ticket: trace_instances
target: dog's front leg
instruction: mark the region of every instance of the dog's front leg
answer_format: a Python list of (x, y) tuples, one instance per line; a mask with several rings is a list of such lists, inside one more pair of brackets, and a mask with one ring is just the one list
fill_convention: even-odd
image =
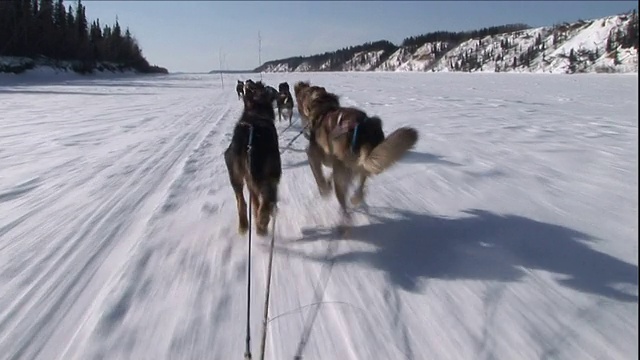
[(363, 202), (364, 200), (364, 189), (366, 181), (368, 177), (368, 174), (364, 172), (360, 172), (359, 177), (359, 182), (358, 186), (355, 191), (354, 195), (352, 196), (350, 200), (352, 204), (352, 205), (357, 206)]
[(325, 178), (322, 170), (322, 166), (324, 155), (321, 149), (315, 141), (312, 135), (307, 152), (308, 160), (314, 177), (316, 181), (319, 190), (322, 197), (328, 196), (331, 192), (331, 181)]

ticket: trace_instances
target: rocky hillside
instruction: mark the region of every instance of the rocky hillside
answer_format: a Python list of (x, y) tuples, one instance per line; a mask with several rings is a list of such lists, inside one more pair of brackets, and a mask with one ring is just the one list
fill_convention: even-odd
[(380, 41), (307, 57), (296, 57), (266, 62), (254, 71), (273, 72), (337, 71), (416, 71), (519, 72), (571, 73), (590, 72), (638, 72), (638, 15), (634, 13), (611, 16), (593, 20), (560, 24), (546, 27), (532, 28), (522, 24), (515, 24), (489, 28), (471, 32), (437, 32), (405, 39), (401, 45), (397, 46), (387, 41)]

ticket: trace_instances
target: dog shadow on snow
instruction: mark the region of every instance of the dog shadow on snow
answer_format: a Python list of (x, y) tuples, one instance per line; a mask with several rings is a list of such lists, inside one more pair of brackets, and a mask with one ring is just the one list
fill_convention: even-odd
[[(441, 279), (489, 280), (505, 282), (519, 281), (525, 274), (526, 269), (544, 270), (555, 274), (558, 283), (576, 290), (627, 302), (638, 302), (638, 297), (614, 287), (618, 283), (638, 289), (638, 267), (591, 248), (587, 243), (594, 241), (589, 235), (558, 225), (541, 222), (515, 215), (501, 215), (482, 210), (475, 209), (465, 211), (465, 217), (447, 218), (401, 210), (391, 210), (391, 218), (367, 212), (373, 223), (353, 228), (345, 241), (357, 241), (375, 246), (374, 250), (353, 251), (331, 255), (310, 255), (296, 249), (301, 243), (318, 240), (336, 240), (335, 230), (331, 229), (303, 229), (303, 238), (291, 241), (278, 250), (314, 261), (336, 264), (343, 263), (357, 263), (384, 271), (391, 283), (408, 291), (419, 291), (420, 280)], [(388, 214), (390, 209), (379, 209)]]
[[(448, 160), (443, 156), (431, 153), (414, 151), (410, 149), (404, 157), (399, 160), (400, 163), (405, 163), (409, 164), (413, 163), (418, 164), (429, 164), (453, 166), (453, 167), (462, 166), (460, 163), (453, 162)], [(283, 169), (288, 169), (306, 166), (308, 166), (308, 161), (305, 156), (305, 158), (297, 162), (291, 164), (287, 164), (283, 165)], [(302, 153), (306, 153), (305, 149), (295, 149), (287, 147), (287, 151)]]
[(456, 166), (462, 166), (462, 164), (446, 160), (444, 156), (439, 155), (425, 152), (420, 152), (413, 150), (409, 150), (403, 158), (402, 158), (397, 162), (402, 163), (426, 163), (443, 165)]

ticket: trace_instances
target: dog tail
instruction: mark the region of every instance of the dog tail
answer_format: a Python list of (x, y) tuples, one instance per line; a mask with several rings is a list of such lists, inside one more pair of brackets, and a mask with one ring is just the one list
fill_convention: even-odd
[(418, 133), (416, 129), (409, 127), (401, 127), (393, 132), (374, 148), (362, 164), (366, 171), (373, 175), (379, 174), (389, 168), (394, 164), (409, 150), (414, 147), (418, 139)]

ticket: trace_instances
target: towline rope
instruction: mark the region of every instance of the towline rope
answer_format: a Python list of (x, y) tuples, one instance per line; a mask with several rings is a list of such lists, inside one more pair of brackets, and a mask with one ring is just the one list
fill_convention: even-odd
[[(267, 281), (265, 291), (265, 299), (262, 326), (262, 331), (260, 351), (260, 359), (264, 360), (266, 345), (267, 326), (269, 322), (268, 317), (269, 309), (270, 293), (272, 274), (273, 257), (276, 233), (276, 221), (277, 207), (274, 213), (272, 225), (272, 232), (267, 272)], [(249, 190), (248, 223), (249, 228), (248, 233), (248, 249), (247, 272), (247, 303), (246, 326), (246, 344), (244, 358), (246, 360), (252, 359), (251, 347), (250, 326), (251, 287), (251, 258), (252, 236), (252, 218), (253, 198)], [(249, 168), (251, 168), (251, 156), (254, 126), (249, 126), (250, 130), (249, 135), (249, 141), (247, 147), (247, 153)], [(280, 153), (284, 153), (287, 149), (307, 128), (306, 125), (287, 145)], [(287, 126), (278, 134), (278, 138), (299, 120), (297, 119)]]
[(264, 360), (264, 357), (266, 345), (266, 335), (267, 331), (268, 319), (269, 306), (272, 268), (273, 255), (274, 249), (275, 238), (276, 218), (275, 214), (273, 218), (272, 229), (272, 234), (270, 246), (270, 251), (268, 264), (267, 277), (267, 282), (265, 292), (265, 299), (263, 321), (262, 331), (260, 359)]
[[(244, 358), (247, 360), (252, 359), (250, 341), (250, 318), (251, 272), (251, 259), (252, 237), (252, 198), (251, 191), (249, 191), (248, 222), (249, 229), (248, 230), (248, 248), (247, 271), (247, 303), (246, 326), (246, 342)], [(247, 156), (249, 168), (251, 170), (251, 156), (254, 128), (250, 124), (249, 129), (249, 139), (247, 147)]]

